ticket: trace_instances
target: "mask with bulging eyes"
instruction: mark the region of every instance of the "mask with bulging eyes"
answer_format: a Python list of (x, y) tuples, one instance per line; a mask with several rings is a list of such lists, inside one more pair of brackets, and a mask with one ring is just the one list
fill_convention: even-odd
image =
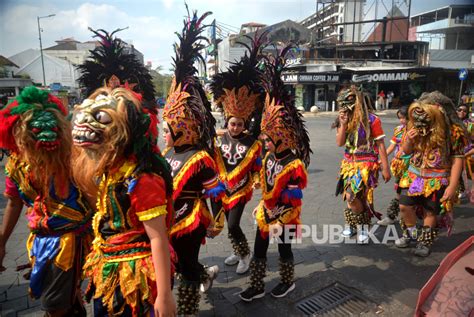
[(431, 125), (432, 121), (428, 113), (424, 111), (421, 107), (415, 107), (412, 112), (412, 116), (414, 124), (415, 129), (417, 129), (420, 136), (426, 136), (431, 133), (433, 129), (432, 130)]
[(108, 125), (113, 121), (107, 110), (116, 110), (117, 102), (113, 97), (100, 94), (94, 99), (86, 99), (81, 105), (76, 108), (77, 113), (75, 115), (73, 131), (72, 130), (74, 144), (81, 147), (95, 147), (103, 142), (103, 134)]
[(346, 112), (352, 112), (356, 104), (356, 95), (352, 90), (348, 89), (340, 93), (337, 99), (337, 102), (340, 110)]

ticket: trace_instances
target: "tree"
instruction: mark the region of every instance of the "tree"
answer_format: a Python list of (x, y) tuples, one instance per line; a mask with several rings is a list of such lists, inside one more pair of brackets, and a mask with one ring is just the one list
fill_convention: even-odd
[(172, 76), (171, 74), (162, 74), (163, 68), (162, 66), (159, 66), (154, 69), (156, 70), (151, 70), (150, 73), (152, 77), (152, 81), (154, 85), (155, 91), (158, 97), (161, 97), (166, 98), (170, 87), (171, 86)]

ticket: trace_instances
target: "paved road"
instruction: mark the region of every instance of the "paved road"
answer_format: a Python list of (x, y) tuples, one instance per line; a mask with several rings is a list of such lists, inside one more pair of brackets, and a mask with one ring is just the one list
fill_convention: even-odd
[[(364, 298), (369, 305), (363, 316), (405, 316), (412, 315), (416, 303), (418, 292), (435, 270), (442, 259), (448, 252), (471, 235), (474, 224), (474, 211), (471, 205), (464, 204), (456, 207), (455, 231), (449, 239), (444, 232), (435, 245), (431, 256), (427, 258), (417, 258), (412, 256), (409, 250), (401, 250), (394, 247), (392, 243), (387, 245), (320, 244), (314, 243), (312, 237), (304, 238), (301, 243), (294, 246), (294, 252), (296, 265), (297, 289), (284, 299), (276, 300), (267, 295), (264, 299), (248, 304), (240, 302), (236, 294), (245, 286), (249, 279), (247, 275), (241, 276), (235, 274), (235, 267), (226, 267), (223, 262), (225, 258), (232, 250), (225, 234), (208, 241), (201, 249), (201, 261), (206, 264), (219, 264), (221, 271), (209, 294), (202, 297), (200, 316), (286, 316), (302, 315), (295, 306), (298, 301), (336, 283), (340, 284)], [(340, 198), (334, 197), (335, 186), (342, 149), (335, 146), (335, 132), (330, 130), (329, 126), (334, 118), (329, 115), (307, 117), (307, 126), (311, 136), (313, 155), (309, 171), (309, 184), (304, 193), (303, 210), (303, 223), (316, 226), (318, 233), (317, 237), (321, 238), (324, 224), (343, 224), (342, 212), (344, 205)], [(7, 247), (8, 254), (5, 263), (9, 269), (0, 276), (0, 311), (2, 316), (42, 316), (38, 309), (39, 302), (30, 300), (26, 295), (26, 283), (22, 278), (20, 273), (14, 272), (15, 265), (26, 263), (25, 242), (27, 234), (26, 223), (24, 218), (18, 225)], [(265, 279), (268, 293), (278, 281), (278, 254), (276, 245), (271, 245), (269, 251), (269, 271)], [(393, 182), (381, 184), (375, 193), (376, 208), (380, 211), (384, 211), (393, 195)], [(255, 225), (250, 213), (260, 197), (258, 192), (248, 206), (242, 220), (244, 230), (252, 245), (255, 237)], [(381, 117), (385, 131), (389, 137), (397, 123), (396, 117), (392, 114)], [(0, 197), (0, 215), (3, 215), (4, 199)], [(379, 229), (375, 235), (380, 238), (384, 236), (385, 230)], [(0, 187), (4, 186), (2, 173)]]

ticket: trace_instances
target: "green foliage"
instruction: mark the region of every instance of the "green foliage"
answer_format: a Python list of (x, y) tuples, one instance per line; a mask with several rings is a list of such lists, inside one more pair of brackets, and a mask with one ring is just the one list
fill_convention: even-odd
[(173, 76), (170, 74), (163, 74), (161, 73), (162, 69), (161, 65), (155, 69), (155, 70), (150, 72), (150, 73), (152, 77), (152, 81), (157, 96), (166, 98), (170, 87)]

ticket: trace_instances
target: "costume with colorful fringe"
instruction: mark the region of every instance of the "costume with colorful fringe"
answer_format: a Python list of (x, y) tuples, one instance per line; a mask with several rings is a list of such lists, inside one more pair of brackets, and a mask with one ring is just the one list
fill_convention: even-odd
[(390, 142), (395, 145), (394, 157), (390, 164), (390, 169), (392, 174), (395, 178), (395, 190), (398, 190), (399, 181), (404, 172), (408, 169), (409, 162), (411, 155), (405, 155), (400, 148), (401, 143), (406, 130), (406, 125), (399, 125), (394, 129), (394, 133), (392, 138)]
[(340, 175), (338, 187), (336, 194), (344, 194), (344, 200), (348, 192), (354, 199), (359, 193), (363, 197), (368, 204), (370, 217), (379, 215), (373, 210), (373, 192), (378, 183), (378, 175), (380, 167), (378, 149), (375, 142), (385, 137), (380, 120), (376, 115), (369, 113), (370, 133), (370, 138), (368, 139), (361, 125), (356, 133), (347, 133), (346, 138), (344, 158), (341, 164)]
[(166, 149), (164, 156), (172, 168), (173, 184), (173, 198), (175, 214), (175, 218), (170, 233), (171, 237), (178, 237), (191, 232), (201, 225), (206, 228), (214, 224), (214, 219), (208, 208), (206, 201), (208, 197), (217, 200), (223, 197), (225, 188), (218, 178), (216, 164), (210, 155), (205, 150), (191, 150), (176, 154), (174, 149)]
[[(36, 190), (32, 180), (33, 176), (28, 164), (21, 161), (15, 154), (11, 154), (5, 167), (7, 178), (6, 182), (12, 182), (16, 188), (19, 196), (27, 207), (28, 226), (31, 232), (27, 241), (27, 248), (32, 270), (30, 281), (30, 294), (35, 298), (41, 297), (45, 275), (45, 269), (51, 260), (55, 265), (63, 271), (67, 271), (73, 268), (80, 270), (82, 261), (89, 250), (91, 240), (90, 235), (90, 220), (92, 216), (91, 208), (88, 208), (77, 188), (70, 184), (68, 197), (62, 199), (56, 196), (54, 185), (51, 185), (49, 197), (42, 197)], [(15, 196), (15, 191), (10, 190), (5, 192), (5, 196), (10, 197)]]
[[(74, 298), (80, 285), (80, 268), (90, 245), (90, 222), (92, 213), (81, 193), (69, 180), (68, 165), (60, 166), (54, 165), (53, 170), (46, 169), (52, 156), (69, 161), (68, 137), (70, 133), (67, 120), (67, 110), (60, 100), (46, 91), (31, 86), (23, 89), (20, 95), (0, 111), (0, 148), (8, 150), (10, 154), (5, 169), (5, 196), (10, 199), (21, 199), (27, 207), (27, 215), (30, 234), (27, 243), (28, 256), (32, 267), (29, 293), (34, 298), (42, 298), (43, 309), (48, 310), (59, 302), (68, 312), (77, 308), (81, 309), (82, 305)], [(64, 286), (69, 292), (63, 295), (51, 290), (50, 283), (60, 276), (64, 279)], [(61, 298), (46, 298), (45, 295), (53, 295)], [(45, 183), (41, 184), (42, 176), (51, 176), (44, 177)], [(35, 157), (29, 163), (30, 155)], [(26, 131), (21, 130), (26, 125)], [(38, 157), (43, 160), (35, 161)]]
[[(150, 242), (142, 222), (161, 216), (166, 216), (168, 224), (172, 214), (171, 201), (166, 198), (165, 184), (162, 178), (156, 174), (150, 173), (136, 174), (137, 164), (135, 160), (126, 160), (120, 167), (103, 176), (100, 182), (98, 195), (97, 208), (93, 221), (93, 229), (95, 237), (92, 250), (84, 267), (84, 276), (90, 279), (87, 295), (96, 298), (102, 298), (103, 303), (111, 314), (121, 314), (127, 305), (131, 307), (133, 316), (142, 316), (150, 312), (144, 311), (147, 302), (152, 308), (157, 294), (156, 281)], [(120, 289), (121, 296), (117, 297), (117, 289)]]
[[(463, 122), (466, 128), (468, 135), (468, 144), (465, 148), (465, 152), (466, 154), (471, 151), (474, 147), (474, 122), (473, 120), (468, 118), (468, 119), (463, 120)], [(466, 157), (466, 164), (465, 168), (468, 180), (469, 179), (473, 179), (473, 175), (471, 174), (474, 170), (474, 159), (472, 155), (470, 156), (472, 157)], [(461, 179), (462, 181), (462, 176)]]
[(250, 135), (245, 135), (241, 138), (237, 139), (230, 136), (229, 132), (225, 132), (223, 136), (217, 138), (215, 149), (215, 156), (220, 179), (224, 184), (226, 188), (226, 192), (222, 200), (225, 210), (229, 210), (239, 203), (245, 204), (251, 199), (253, 191), (253, 185), (254, 181), (259, 181), (258, 174), (261, 168), (262, 164), (260, 156), (262, 147), (260, 142), (256, 140)]
[(297, 225), (301, 223), (302, 190), (307, 186), (307, 172), (304, 163), (294, 155), (290, 154), (283, 159), (277, 159), (273, 153), (268, 153), (263, 161), (263, 167), (260, 173), (262, 184), (262, 201), (258, 207), (256, 218), (259, 229), (263, 238), (268, 237), (269, 229), (271, 225), (286, 225), (288, 224)]
[(400, 180), (400, 187), (404, 188), (408, 188), (408, 196), (420, 196), (429, 197), (435, 192), (449, 185), (449, 180), (452, 161), (453, 158), (464, 158), (464, 150), (467, 143), (467, 139), (464, 134), (464, 129), (457, 125), (452, 125), (450, 129), (451, 131), (451, 149), (450, 153), (444, 153), (438, 148), (427, 148), (424, 152), (414, 151), (410, 160), (409, 167), (403, 174)]

